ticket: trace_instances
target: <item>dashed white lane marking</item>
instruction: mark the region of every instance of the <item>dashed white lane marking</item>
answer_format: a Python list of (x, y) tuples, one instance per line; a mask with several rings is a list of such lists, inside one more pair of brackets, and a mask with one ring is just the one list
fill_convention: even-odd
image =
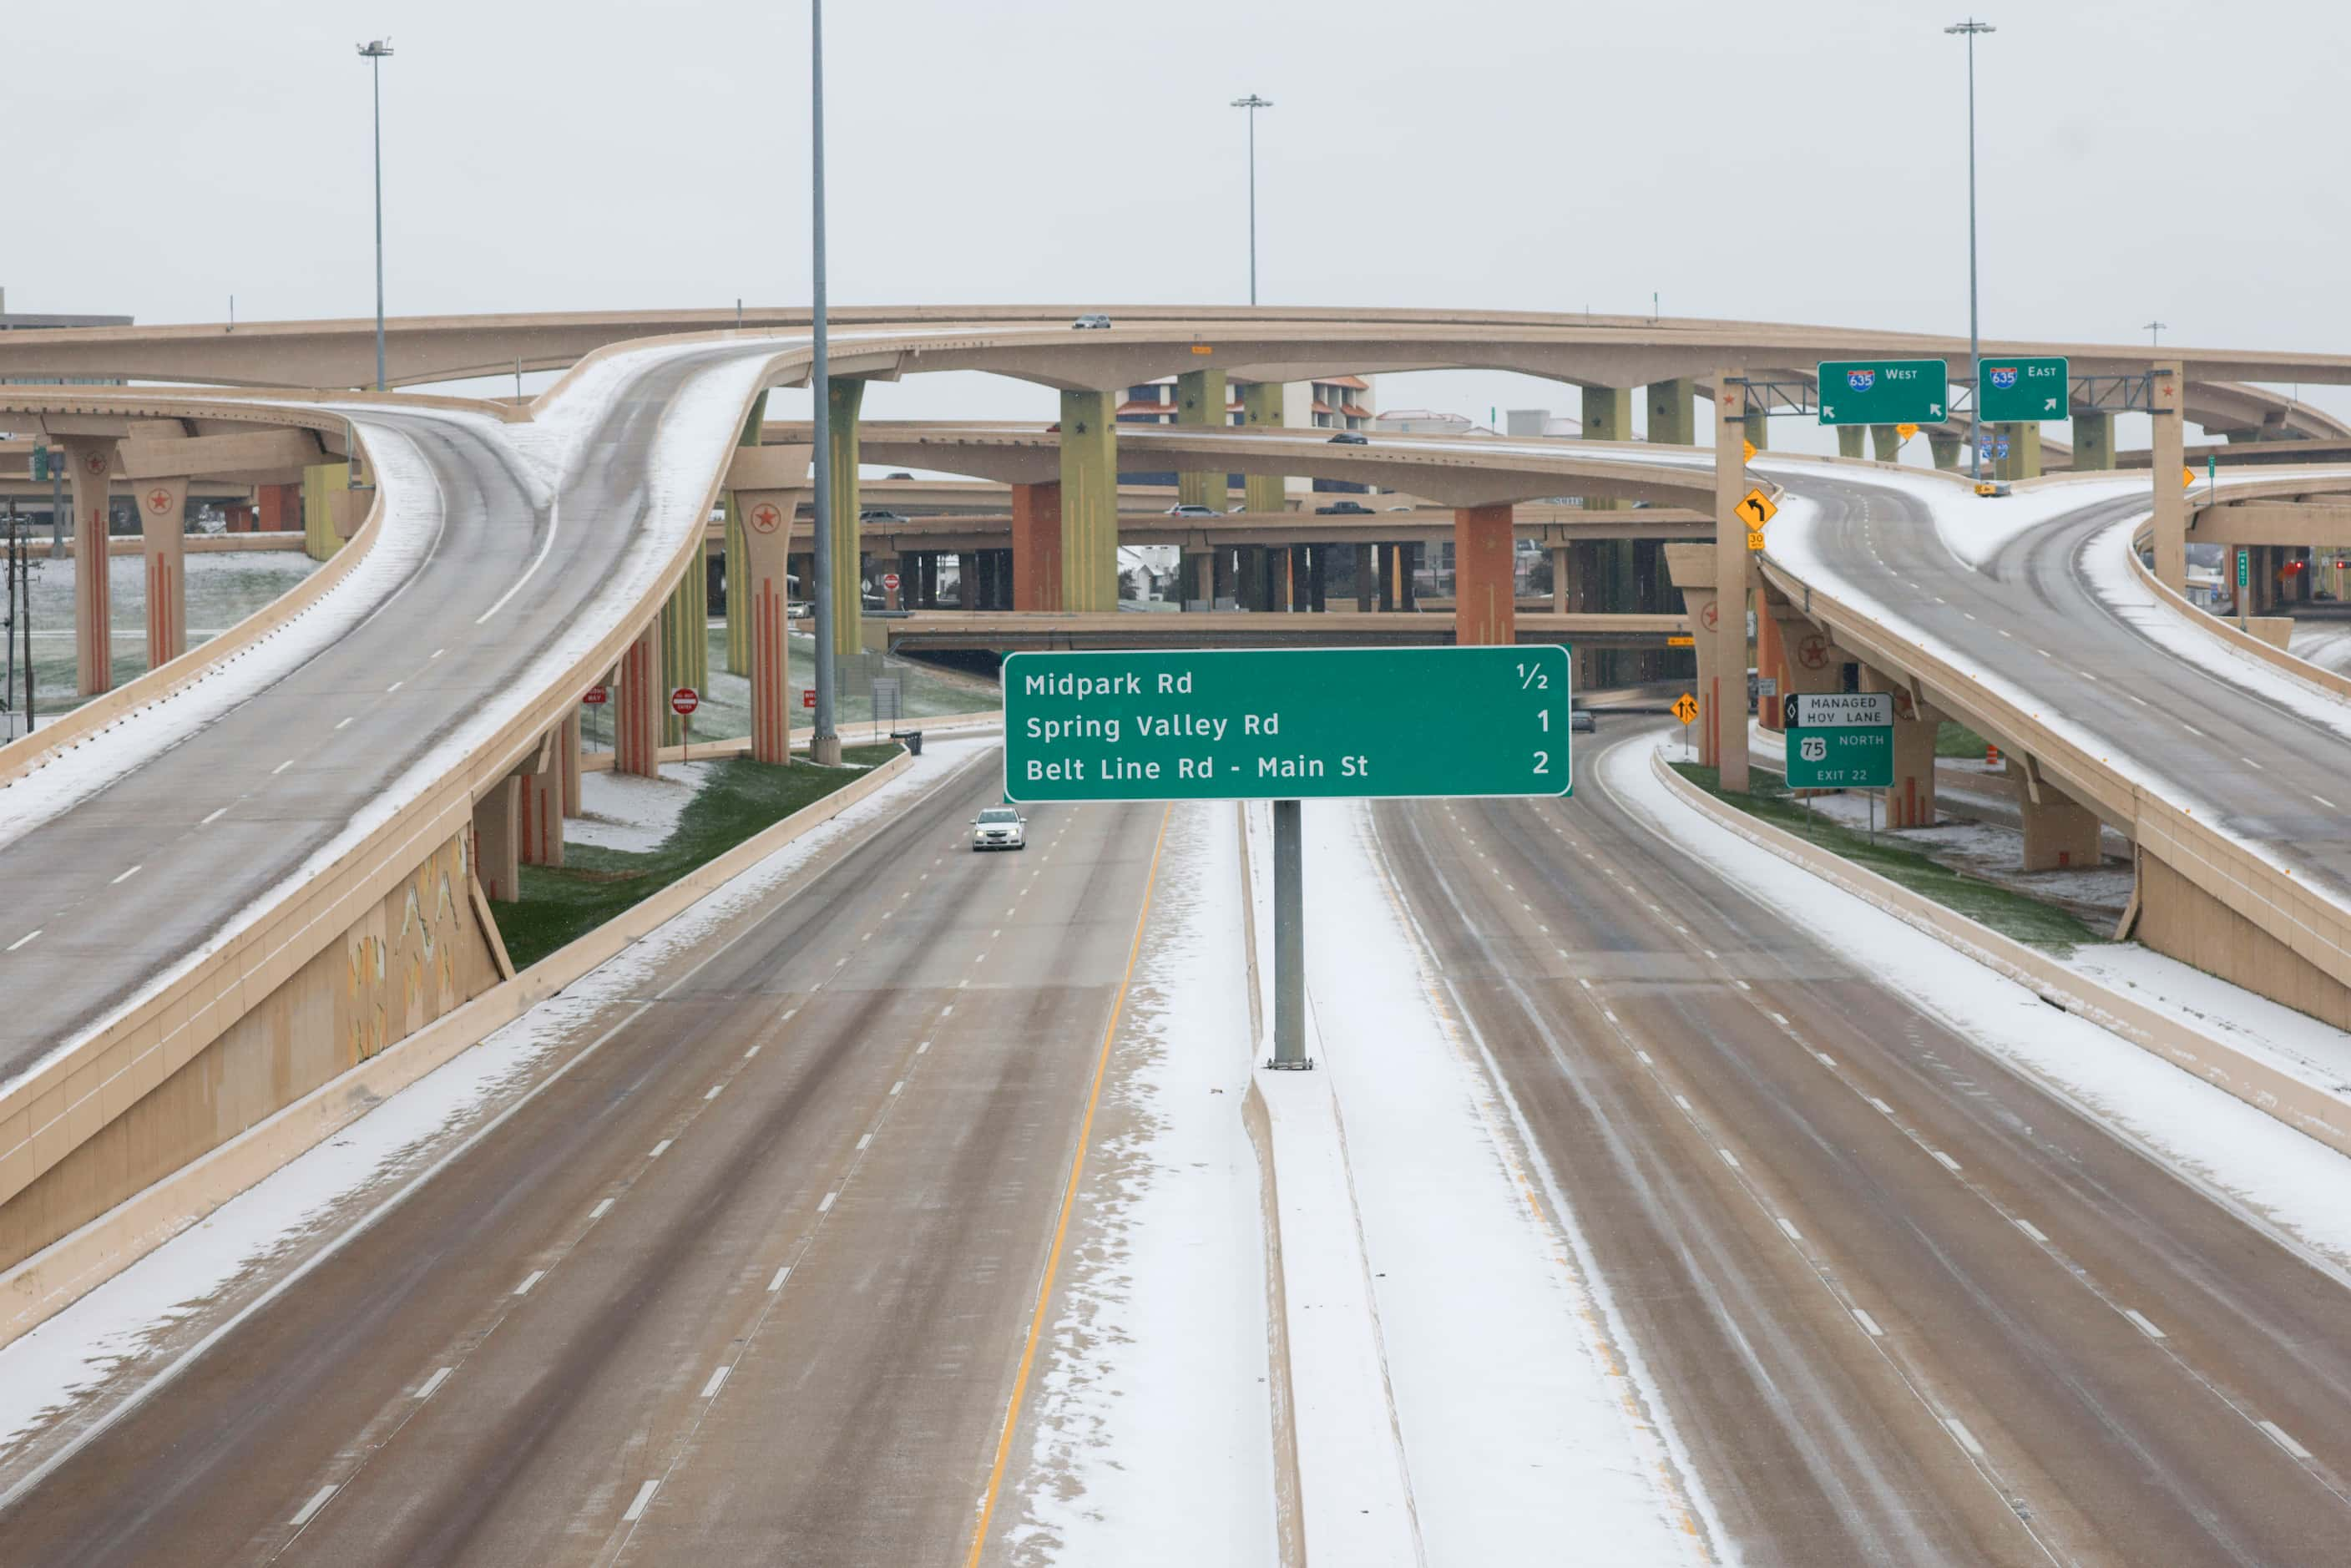
[(2271, 1420), (2262, 1419), (2258, 1424), (2262, 1430), (2280, 1447), (2298, 1460), (2308, 1462), (2313, 1458), (2311, 1453), (2291, 1436)]
[(1779, 1227), (1790, 1240), (1799, 1242), (1802, 1240), (1801, 1233), (1793, 1224), (1782, 1217), (1775, 1217)]
[(37, 938), (45, 928), (36, 928), (7, 946), (4, 951), (14, 952)]
[(890, 1092), (891, 1095), (895, 1096), (899, 1094), (904, 1086), (904, 1080), (893, 1082)]
[(746, 1050), (745, 1055), (746, 1059), (755, 1058), (759, 1053), (761, 1046), (755, 1044)]
[(339, 731), (351, 724), (354, 720), (356, 716), (348, 716), (337, 724), (334, 728)]
[(2265, 771), (2262, 766), (2249, 757), (2240, 758), (2246, 766), (2257, 771)]
[(199, 825), (208, 825), (225, 813), (229, 808), (225, 806), (217, 809), (201, 820)]
[(1693, 1109), (1687, 1098), (1677, 1093), (1673, 1096), (1677, 1106), (1689, 1113)]
[(2311, 798), (2328, 810), (2339, 810), (2334, 802), (2313, 792)]
[(1944, 1424), (1954, 1437), (1970, 1455), (1979, 1458), (1986, 1457), (1984, 1449), (1962, 1422), (1955, 1417), (1944, 1417)]
[(832, 1191), (826, 1194), (820, 1203), (819, 1207), (819, 1213), (829, 1212), (839, 1196), (838, 1191)]
[(2204, 737), (2204, 732), (2183, 721), (2179, 721), (2181, 727), (2189, 733), (2197, 736), (2200, 738)]
[(1884, 1337), (1884, 1331), (1866, 1312), (1857, 1308), (1853, 1308), (1852, 1314), (1865, 1332), (1872, 1337)]
[(648, 1158), (658, 1158), (671, 1146), (674, 1140), (664, 1139), (655, 1145), (649, 1153)]
[(1833, 1071), (1836, 1068), (1835, 1059), (1823, 1052), (1814, 1052), (1815, 1057), (1823, 1067)]
[(1733, 1153), (1726, 1148), (1718, 1148), (1718, 1154), (1728, 1166), (1734, 1169), (1741, 1168), (1739, 1160)]
[(533, 1271), (517, 1285), (512, 1294), (517, 1296), (527, 1295), (536, 1284), (545, 1277), (546, 1270)]
[(719, 1365), (712, 1374), (701, 1391), (700, 1397), (706, 1400), (715, 1396), (727, 1377), (730, 1368), (726, 1365)]
[(2131, 693), (2125, 693), (2129, 698), (2142, 707), (2150, 706), (2146, 700)]
[(862, 1151), (868, 1148), (874, 1135), (869, 1133), (861, 1136), (855, 1146), (857, 1150)]
[(657, 1478), (643, 1481), (631, 1502), (624, 1510), (621, 1517), (623, 1522), (634, 1522), (641, 1518), (657, 1490), (660, 1483)]
[(940, 1015), (943, 1019), (952, 1014), (954, 1010), (954, 1004), (948, 1004), (944, 1007)]
[(2151, 1339), (2161, 1340), (2168, 1337), (2163, 1331), (2135, 1309), (2124, 1309), (2123, 1314), (2146, 1335)]
[(611, 1197), (601, 1200), (591, 1209), (590, 1219), (601, 1219), (614, 1207), (616, 1200)]
[(1636, 1048), (1635, 1052), (1636, 1058), (1646, 1065), (1653, 1065), (1653, 1060), (1646, 1051)]
[(1939, 1150), (1930, 1151), (1935, 1159), (1949, 1170), (1956, 1173), (1962, 1168), (1959, 1163), (1947, 1153)]
[(273, 777), (283, 772), (293, 765), (294, 759), (290, 758), (283, 761), (271, 770)]
[(443, 656), (445, 652), (445, 648), (434, 650), (434, 652), (430, 656), (431, 659), (437, 659)]
[(1882, 1113), (1890, 1116), (1895, 1114), (1893, 1108), (1886, 1103), (1876, 1097), (1869, 1097), (1868, 1102), (1872, 1106)]
[(2019, 1218), (2013, 1221), (2017, 1228), (2037, 1243), (2044, 1245), (2048, 1244), (2048, 1238), (2028, 1220)]
[(1783, 1029), (1790, 1027), (1788, 1019), (1784, 1014), (1777, 1012), (1772, 1012), (1768, 1015)]
[(2047, 658), (2053, 657), (2046, 649), (2037, 648), (2034, 651), (2041, 656)]
[(415, 1391), (413, 1397), (419, 1401), (429, 1399), (453, 1374), (454, 1368), (444, 1366), (438, 1369)]
[(288, 1522), (298, 1528), (308, 1524), (329, 1501), (338, 1490), (338, 1484), (329, 1484), (322, 1488), (307, 1501), (296, 1513)]
[(705, 1094), (705, 1102), (716, 1099), (722, 1092), (725, 1086), (723, 1082), (712, 1086)]
[(1734, 979), (1732, 983), (1735, 988), (1743, 991), (1751, 990), (1750, 984), (1743, 980)]
[(387, 695), (397, 692), (404, 684), (404, 679), (392, 682), (386, 689)]
[(771, 1279), (767, 1288), (768, 1293), (779, 1292), (790, 1273), (790, 1267), (787, 1265), (778, 1269)]
[(2094, 684), (2098, 684), (2098, 677), (2085, 670), (2077, 672), (2082, 678)]
[(926, 1053), (933, 1042), (926, 1040), (918, 1044), (916, 1051), (917, 1055)]

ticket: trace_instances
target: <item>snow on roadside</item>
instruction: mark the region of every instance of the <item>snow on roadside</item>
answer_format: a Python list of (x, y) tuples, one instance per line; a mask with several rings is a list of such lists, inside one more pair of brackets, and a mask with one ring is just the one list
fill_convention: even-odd
[(996, 749), (993, 741), (958, 740), (931, 745), (904, 774), (716, 890), (612, 959), (405, 1089), (210, 1214), (37, 1328), (0, 1349), (0, 1465), (7, 1464), (27, 1437), (106, 1385), (110, 1375), (173, 1350), (171, 1329), (339, 1219), (350, 1219), (346, 1204), (381, 1195), (445, 1155), (445, 1137), (520, 1089), (548, 1056), (638, 997), (668, 962), (705, 939), (726, 922), (775, 894), (786, 881), (842, 842), (869, 830)]
[(1099, 1141), (1078, 1204), (1065, 1286), (1036, 1387), (1030, 1450), (1009, 1494), (1019, 1499), (1018, 1521), (1005, 1535), (1008, 1560), (1019, 1563), (1269, 1563), (1277, 1557), (1264, 1247), (1257, 1164), (1241, 1116), (1253, 1061), (1239, 931), (1237, 831), (1229, 805), (1201, 802), (1175, 808), (1147, 933), (1097, 1124)]
[[(1510, 1113), (1458, 1020), (1381, 862), (1367, 806), (1311, 800), (1304, 805), (1307, 977), (1327, 1072), (1341, 1108), (1382, 1334), (1427, 1562), (1552, 1562), (1579, 1542), (1601, 1561), (1649, 1563), (1699, 1561), (1728, 1542), (1568, 1209), (1547, 1176), (1530, 1172), (1506, 1127)], [(1549, 1213), (1531, 1196), (1546, 1186), (1554, 1194)]]
[(2241, 689), (2351, 739), (2351, 704), (2327, 690), (2239, 649), (2213, 631), (2191, 624), (2187, 615), (2158, 597), (2130, 569), (2131, 535), (2147, 520), (2142, 514), (2102, 531), (2091, 539), (2081, 556), (2085, 578), (2091, 588), (2121, 619), (2158, 647)]
[(2351, 1266), (2351, 1207), (2340, 1200), (2351, 1185), (2351, 1160), (2236, 1098), (2078, 1016), (2053, 1011), (2028, 988), (1712, 821), (1686, 804), (1650, 774), (1649, 745), (1636, 739), (1612, 746), (1599, 761), (1601, 785), (1637, 822), (1785, 917), (1816, 931), (1823, 942), (1996, 1057), (2010, 1061), (2140, 1143), (2175, 1169), (2236, 1202), (2338, 1266)]
[(565, 821), (565, 842), (638, 853), (657, 851), (675, 829), (684, 811), (715, 775), (715, 763), (663, 763), (658, 779), (648, 779), (608, 769), (580, 774), (582, 816)]

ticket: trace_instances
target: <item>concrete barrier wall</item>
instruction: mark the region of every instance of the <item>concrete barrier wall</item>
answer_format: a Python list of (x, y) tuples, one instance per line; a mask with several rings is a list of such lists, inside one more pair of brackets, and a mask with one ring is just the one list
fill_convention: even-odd
[[(119, 1189), (113, 1204), (43, 1249), (0, 1270), (0, 1346), (7, 1343), (401, 1090), (570, 984), (766, 857), (870, 796), (914, 764), (904, 754), (766, 830), (526, 970), (493, 984), (407, 1034), (349, 1062), (322, 1082), (288, 1094), (273, 1087), (276, 1103), (213, 1148), (143, 1182), (128, 1168), (102, 1176), (95, 1165), (84, 1187), (92, 1195), (108, 1184)], [(386, 1000), (408, 1006), (407, 970), (396, 961), (419, 950), (394, 943), (398, 925), (387, 923), (384, 984), (399, 983)], [(329, 985), (355, 983), (337, 967), (347, 951), (373, 963), (375, 949), (360, 947), (381, 933), (366, 929), (346, 934), (345, 946), (322, 957)], [(332, 1019), (308, 1019), (313, 1039), (353, 1049), (360, 1041), (349, 1034), (336, 1041)], [(364, 1025), (374, 1018), (368, 1005), (344, 1010)], [(437, 907), (437, 878), (427, 889)], [(292, 1050), (271, 1040), (271, 1051)]]
[[(2154, 576), (2137, 552), (2152, 536), (2148, 528), (2135, 532), (2127, 553), (2133, 572), (2162, 607), (2199, 632), (2257, 659), (2290, 677), (2342, 700), (2351, 703), (2351, 677), (2294, 656), (2283, 646), (2282, 638), (2275, 640), (2240, 629), (2226, 620), (2199, 609)], [(2291, 617), (2254, 617), (2255, 622), (2283, 621), (2290, 629)]]
[(1717, 800), (1682, 778), (1659, 753), (1651, 755), (1651, 770), (1684, 802), (1733, 833), (1789, 861), (2033, 990), (2046, 999), (2204, 1079), (2300, 1132), (2351, 1155), (2351, 1102), (2189, 1027), (2112, 988), (2082, 976), (2044, 955), (1803, 840)]

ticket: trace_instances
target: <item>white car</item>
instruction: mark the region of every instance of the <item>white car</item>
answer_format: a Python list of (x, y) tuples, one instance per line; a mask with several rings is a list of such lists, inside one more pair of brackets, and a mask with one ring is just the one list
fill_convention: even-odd
[(1179, 504), (1168, 508), (1165, 515), (1173, 517), (1215, 517), (1222, 515), (1207, 506), (1197, 504)]
[(996, 807), (983, 810), (974, 821), (972, 848), (975, 852), (986, 850), (1025, 850), (1025, 821), (1017, 810), (1009, 807)]

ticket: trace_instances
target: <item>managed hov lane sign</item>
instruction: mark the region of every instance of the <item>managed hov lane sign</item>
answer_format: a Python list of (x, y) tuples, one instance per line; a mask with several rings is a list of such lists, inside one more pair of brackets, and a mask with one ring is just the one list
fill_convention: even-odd
[(1889, 788), (1893, 780), (1892, 728), (1895, 716), (1892, 693), (1861, 694), (1791, 694), (1782, 700), (1786, 743), (1786, 783), (1789, 789)]

